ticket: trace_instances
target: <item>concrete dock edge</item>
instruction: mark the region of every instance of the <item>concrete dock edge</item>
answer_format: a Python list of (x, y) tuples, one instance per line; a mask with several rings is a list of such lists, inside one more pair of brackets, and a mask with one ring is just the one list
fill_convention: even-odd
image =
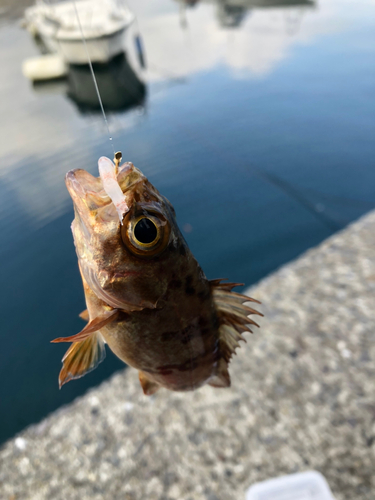
[(152, 397), (142, 395), (135, 369), (124, 370), (88, 393), (7, 442), (0, 450), (0, 500), (87, 500), (111, 499), (140, 500), (244, 500), (246, 489), (255, 482), (285, 474), (314, 469), (325, 476), (337, 500), (373, 500), (375, 496), (375, 211), (361, 219), (271, 275), (249, 290), (249, 294), (262, 302), (261, 328), (248, 337), (229, 366), (233, 385), (230, 389), (203, 388), (193, 393), (172, 393), (162, 390)]

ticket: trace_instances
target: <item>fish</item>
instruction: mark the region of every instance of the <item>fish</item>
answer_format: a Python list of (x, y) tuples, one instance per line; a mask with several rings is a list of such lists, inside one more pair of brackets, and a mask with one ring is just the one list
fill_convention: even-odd
[(231, 383), (228, 365), (241, 341), (246, 341), (243, 334), (258, 324), (249, 316), (262, 314), (248, 304), (253, 302), (260, 304), (257, 300), (234, 291), (235, 287), (244, 284), (228, 282), (224, 279), (209, 280), (192, 254), (177, 224), (175, 211), (172, 205), (130, 161), (120, 165), (122, 154), (117, 152), (113, 162), (104, 156), (98, 160), (99, 178), (82, 169), (73, 169), (66, 174), (66, 185), (73, 202), (75, 216), (71, 226), (84, 292), (87, 309), (80, 315), (88, 324), (76, 335), (54, 339), (53, 343), (66, 342), (72, 343), (62, 360), (63, 365), (59, 375), (59, 386), (81, 377), (96, 368), (106, 355), (105, 343), (119, 359), (138, 371), (140, 384), (145, 395), (153, 395), (161, 386), (172, 391), (192, 391), (206, 384), (218, 388), (230, 387)]

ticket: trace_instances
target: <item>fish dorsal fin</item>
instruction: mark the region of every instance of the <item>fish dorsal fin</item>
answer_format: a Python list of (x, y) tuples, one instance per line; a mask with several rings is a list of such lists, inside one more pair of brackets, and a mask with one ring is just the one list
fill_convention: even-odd
[(80, 332), (72, 336), (68, 337), (63, 337), (57, 338), (51, 341), (52, 343), (67, 342), (78, 342), (87, 339), (90, 335), (99, 330), (110, 322), (114, 321), (119, 313), (119, 309), (110, 309), (106, 310), (100, 315), (91, 320)]
[(84, 340), (75, 342), (71, 345), (62, 359), (63, 365), (59, 375), (59, 387), (71, 380), (80, 378), (97, 367), (98, 364), (103, 361), (106, 355), (104, 340), (98, 332), (91, 335)]
[(242, 334), (247, 331), (252, 332), (250, 325), (260, 326), (247, 316), (254, 314), (262, 316), (264, 315), (244, 304), (247, 302), (253, 302), (260, 303), (260, 302), (247, 296), (232, 291), (233, 288), (242, 284), (237, 283), (222, 283), (221, 279), (217, 280), (211, 280), (210, 283), (214, 301), (219, 318), (220, 323), (219, 332), (221, 354), (224, 361), (228, 363), (236, 349), (239, 345), (239, 341), (246, 341)]

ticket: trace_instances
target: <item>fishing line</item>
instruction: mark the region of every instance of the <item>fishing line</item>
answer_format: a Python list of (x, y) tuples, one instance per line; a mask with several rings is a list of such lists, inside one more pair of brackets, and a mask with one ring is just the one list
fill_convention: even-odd
[(79, 16), (78, 9), (77, 10), (76, 0), (73, 0), (73, 3), (78, 24), (81, 35), (82, 40), (87, 57), (95, 88), (96, 92), (99, 102), (103, 117), (107, 130), (109, 138), (113, 151), (113, 155), (115, 156), (115, 150), (113, 142), (113, 139), (111, 135), (107, 118), (102, 101), (100, 93), (94, 71), (88, 49), (85, 37), (83, 31)]

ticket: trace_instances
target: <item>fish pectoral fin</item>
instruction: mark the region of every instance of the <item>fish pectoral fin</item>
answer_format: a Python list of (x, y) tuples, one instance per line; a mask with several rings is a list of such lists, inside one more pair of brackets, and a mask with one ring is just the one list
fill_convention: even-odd
[(119, 313), (119, 309), (111, 309), (98, 316), (89, 322), (80, 332), (75, 335), (69, 337), (65, 337), (57, 338), (51, 341), (52, 343), (67, 342), (78, 342), (86, 339), (93, 333), (99, 330), (110, 322), (114, 321)]
[(139, 371), (139, 378), (143, 391), (145, 395), (151, 395), (155, 393), (156, 391), (160, 389), (160, 387), (157, 383), (150, 379), (148, 375), (141, 371)]
[(106, 355), (104, 340), (98, 331), (84, 340), (75, 342), (71, 345), (62, 359), (63, 365), (59, 375), (59, 387), (71, 380), (80, 378), (89, 372), (95, 369), (99, 363), (103, 361)]
[(237, 283), (222, 283), (221, 280), (211, 280), (210, 284), (214, 300), (220, 323), (219, 331), (220, 343), (220, 349), (223, 360), (228, 363), (236, 349), (239, 345), (239, 341), (246, 341), (241, 334), (247, 331), (252, 333), (251, 325), (259, 326), (256, 322), (249, 318), (249, 316), (255, 314), (260, 316), (264, 316), (256, 310), (246, 305), (245, 302), (253, 302), (260, 303), (260, 302), (247, 296), (231, 291), (236, 286), (241, 285)]
[(88, 322), (89, 320), (89, 314), (87, 309), (86, 309), (80, 313), (79, 316), (83, 320)]
[(218, 363), (216, 374), (212, 376), (208, 383), (208, 385), (213, 386), (211, 387), (223, 388), (230, 387), (231, 383), (230, 374), (229, 376), (228, 368), (228, 364), (224, 359), (220, 359)]

